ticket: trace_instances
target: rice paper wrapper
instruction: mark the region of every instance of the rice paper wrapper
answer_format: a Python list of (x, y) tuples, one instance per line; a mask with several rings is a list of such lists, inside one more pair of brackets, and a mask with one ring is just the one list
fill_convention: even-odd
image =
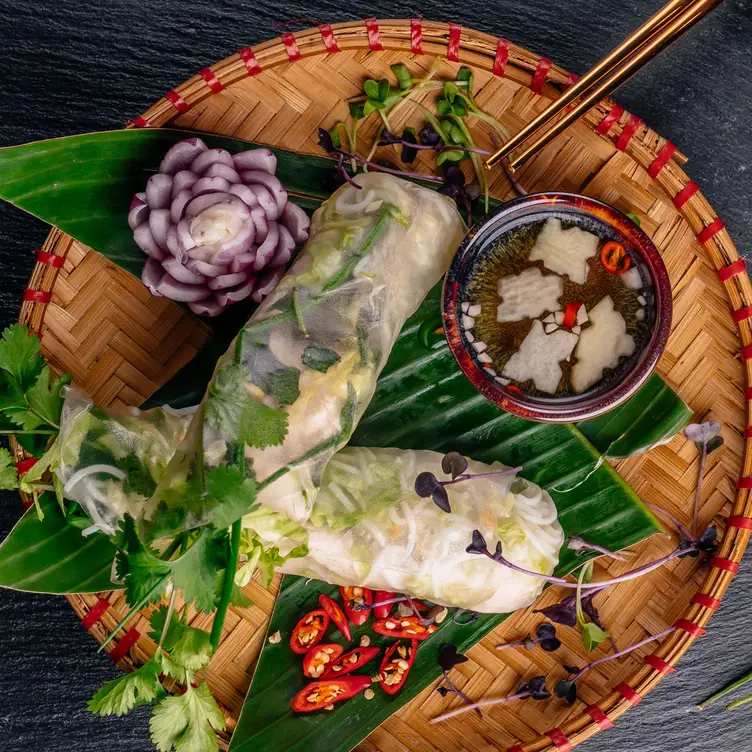
[[(104, 532), (113, 532), (112, 522), (128, 513), (138, 519), (144, 539), (156, 539), (212, 522), (219, 501), (207, 493), (214, 469), (232, 467), (244, 472), (251, 468), (262, 488), (256, 500), (266, 510), (277, 515), (277, 528), (309, 519), (327, 461), (346, 443), (372, 397), (379, 374), (404, 323), (445, 272), (466, 228), (452, 202), (437, 193), (389, 175), (370, 173), (356, 177), (361, 189), (345, 184), (314, 215), (309, 239), (295, 263), (250, 319), (217, 366), (207, 393), (188, 427), (182, 426), (176, 450), (155, 476), (156, 488), (150, 496), (101, 487), (94, 502), (83, 485), (68, 488), (68, 495), (96, 514)], [(68, 478), (82, 468), (85, 460), (67, 451), (61, 472)], [(103, 431), (122, 431), (109, 422)], [(160, 457), (160, 464), (171, 452), (166, 446)], [(67, 442), (65, 428), (60, 443)]]
[[(500, 540), (505, 558), (514, 564), (544, 574), (551, 574), (556, 566), (564, 536), (553, 501), (547, 492), (531, 482), (508, 475), (475, 478), (447, 486), (452, 513), (443, 512), (429, 499), (418, 497), (414, 489), (415, 478), (426, 470), (442, 479), (441, 454), (435, 452), (345, 447), (328, 464), (309, 521), (303, 524), (308, 536), (308, 555), (301, 558), (289, 558), (278, 571), (306, 576), (343, 586), (359, 586), (407, 594), (437, 603), (489, 613), (505, 613), (530, 605), (542, 591), (544, 580), (514, 571), (481, 555), (466, 553), (474, 529), (480, 530), (492, 551)], [(490, 466), (470, 460), (467, 473), (478, 474), (505, 469), (499, 462)]]

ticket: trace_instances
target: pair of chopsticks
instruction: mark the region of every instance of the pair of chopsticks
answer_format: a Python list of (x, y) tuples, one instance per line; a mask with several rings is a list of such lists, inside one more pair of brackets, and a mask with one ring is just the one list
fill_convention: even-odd
[(528, 124), (485, 161), (485, 166), (489, 169), (534, 135), (550, 125), (537, 139), (520, 154), (508, 160), (508, 168), (513, 172), (525, 163), (541, 149), (605, 97), (609, 95), (648, 62), (700, 20), (723, 0), (672, 0), (649, 19)]

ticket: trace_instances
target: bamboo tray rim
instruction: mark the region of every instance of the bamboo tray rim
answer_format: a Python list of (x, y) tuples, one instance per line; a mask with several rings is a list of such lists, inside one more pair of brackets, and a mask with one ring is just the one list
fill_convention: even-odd
[[(504, 76), (552, 99), (577, 78), (549, 60), (501, 38), (455, 24), (418, 19), (371, 19), (323, 25), (281, 35), (281, 36), (241, 50), (197, 74), (167, 94), (125, 127), (160, 127), (212, 95), (249, 76), (315, 55), (332, 55), (344, 50), (396, 50), (416, 55), (434, 55)], [(661, 681), (704, 630), (738, 568), (752, 531), (752, 439), (745, 436), (741, 478), (737, 481), (734, 503), (717, 553), (711, 562), (700, 589), (675, 623), (676, 631), (659, 643), (647, 662), (598, 701), (557, 728), (548, 730), (538, 738), (509, 748), (507, 752), (551, 752), (570, 748), (602, 730), (634, 706)], [(604, 100), (581, 119), (593, 130), (616, 143), (616, 148), (630, 156), (670, 197), (713, 263), (735, 313), (752, 306), (752, 285), (746, 272), (746, 266), (724, 226), (705, 197), (681, 167), (686, 160), (676, 147), (612, 100)], [(53, 228), (40, 252), (24, 296), (19, 321), (42, 335), (45, 313), (60, 266), (71, 244), (59, 242), (67, 237)], [(752, 325), (750, 317), (733, 317), (741, 345), (739, 355), (744, 364), (747, 424), (751, 425)], [(89, 596), (67, 596), (81, 617), (97, 607)], [(131, 671), (135, 664), (121, 652), (119, 664)], [(17, 444), (13, 447), (18, 459), (24, 458), (23, 452)], [(129, 639), (127, 633), (118, 645)]]

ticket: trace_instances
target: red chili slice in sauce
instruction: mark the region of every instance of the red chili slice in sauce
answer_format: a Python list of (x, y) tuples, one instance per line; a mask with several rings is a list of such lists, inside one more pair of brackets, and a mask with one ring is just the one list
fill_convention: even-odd
[(631, 265), (631, 260), (623, 245), (615, 241), (608, 241), (603, 246), (600, 253), (600, 259), (606, 270), (615, 275), (620, 275), (627, 271)]
[(342, 655), (339, 659), (332, 663), (321, 676), (322, 679), (327, 679), (334, 678), (351, 673), (355, 671), (370, 661), (380, 652), (380, 648), (376, 647), (359, 647)]
[(320, 594), (319, 599), (320, 606), (326, 613), (348, 642), (351, 640), (351, 630), (344, 612), (336, 602), (331, 598), (324, 594)]
[(308, 613), (299, 621), (294, 629), (290, 639), (290, 646), (293, 651), (298, 654), (305, 654), (322, 639), (330, 621), (329, 617), (324, 610), (318, 609)]
[(347, 700), (358, 694), (370, 686), (372, 682), (371, 678), (367, 676), (346, 676), (339, 679), (313, 682), (298, 693), (292, 701), (291, 706), (296, 712), (310, 712), (322, 709), (327, 707), (335, 702)]
[(343, 601), (345, 611), (351, 623), (356, 626), (363, 625), (369, 618), (371, 609), (356, 610), (352, 606), (361, 605), (365, 605), (370, 606), (373, 601), (373, 594), (370, 589), (355, 586), (353, 587), (340, 587), (340, 591)]
[(413, 640), (409, 643), (397, 642), (389, 648), (381, 664), (378, 675), (380, 687), (388, 694), (395, 695), (402, 687), (414, 662), (418, 645), (417, 641)]
[(421, 640), (427, 639), (431, 634), (437, 630), (437, 625), (424, 626), (421, 621), (415, 615), (403, 617), (390, 617), (376, 621), (372, 626), (373, 630), (379, 634), (398, 639)]
[(573, 301), (566, 304), (563, 320), (563, 326), (571, 329), (575, 324), (578, 311), (582, 304), (581, 302)]
[(342, 655), (344, 648), (340, 645), (332, 643), (330, 644), (320, 644), (313, 647), (307, 652), (303, 660), (302, 666), (304, 675), (309, 678), (316, 679), (322, 678), (331, 665)]
[[(382, 606), (375, 605), (373, 609), (374, 617), (377, 619), (385, 619), (391, 612), (394, 606), (393, 602)], [(381, 590), (376, 590), (374, 596), (374, 603), (393, 599), (395, 597), (395, 593)]]

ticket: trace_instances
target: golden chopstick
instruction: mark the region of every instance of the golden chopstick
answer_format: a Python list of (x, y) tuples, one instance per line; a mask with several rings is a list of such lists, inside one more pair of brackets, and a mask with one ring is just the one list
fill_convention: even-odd
[(522, 130), (507, 142), (484, 163), (488, 169), (552, 120), (579, 96), (583, 97), (557, 122), (520, 155), (509, 162), (510, 171), (517, 169), (599, 101), (608, 95), (723, 0), (673, 0), (651, 18), (541, 113)]

